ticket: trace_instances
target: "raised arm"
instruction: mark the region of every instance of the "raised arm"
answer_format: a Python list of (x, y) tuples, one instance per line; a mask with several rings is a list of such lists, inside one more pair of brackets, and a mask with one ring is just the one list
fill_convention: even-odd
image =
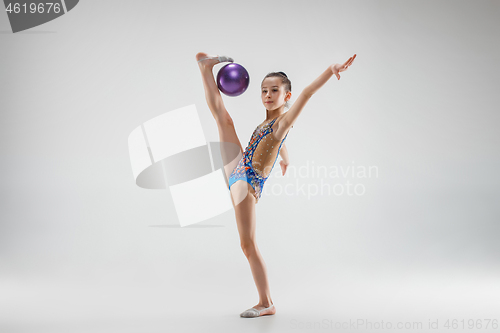
[(338, 80), (340, 80), (339, 72), (342, 72), (348, 69), (348, 68), (356, 57), (356, 53), (354, 56), (350, 58), (343, 64), (335, 64), (330, 66), (316, 79), (309, 85), (304, 89), (290, 109), (286, 112), (281, 121), (284, 125), (287, 130), (293, 125), (304, 107), (313, 94), (317, 92), (334, 74), (337, 76)]

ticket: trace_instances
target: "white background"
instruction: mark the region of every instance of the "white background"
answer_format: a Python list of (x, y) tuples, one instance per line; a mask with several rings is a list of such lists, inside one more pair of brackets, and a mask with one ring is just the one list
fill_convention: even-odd
[[(437, 331), (460, 332), (443, 327), (447, 319), (483, 321), (482, 333), (487, 319), (500, 319), (499, 198), (499, 56), (499, 1), (163, 1), (87, 0), (59, 19), (13, 35), (5, 12), (0, 13), (0, 184), (0, 331), (5, 332), (295, 332), (332, 331), (326, 321), (345, 322), (371, 319), (372, 323), (391, 322), (394, 332), (398, 322), (422, 322), (422, 329), (399, 330), (426, 332), (429, 320), (440, 322)], [(292, 195), (265, 193), (257, 205), (257, 241), (267, 265), (276, 315), (255, 319), (241, 319), (238, 313), (257, 304), (258, 296), (247, 260), (240, 248), (233, 210), (191, 227), (180, 228), (169, 191), (141, 189), (134, 184), (128, 153), (127, 137), (134, 128), (161, 113), (195, 103), (208, 141), (218, 141), (217, 126), (207, 106), (195, 56), (198, 51), (231, 56), (250, 72), (250, 87), (241, 97), (223, 97), (244, 148), (256, 126), (266, 118), (259, 91), (262, 78), (270, 71), (285, 71), (292, 81), (292, 100), (332, 63), (342, 63), (357, 53), (355, 62), (338, 80), (334, 77), (314, 95), (289, 133), (286, 143), (293, 168), (309, 165), (344, 168), (376, 166), (379, 177), (326, 179), (330, 184), (361, 183), (366, 190), (364, 195), (296, 194)], [(288, 184), (320, 184), (321, 179), (297, 176), (281, 177), (272, 175), (264, 191)]]

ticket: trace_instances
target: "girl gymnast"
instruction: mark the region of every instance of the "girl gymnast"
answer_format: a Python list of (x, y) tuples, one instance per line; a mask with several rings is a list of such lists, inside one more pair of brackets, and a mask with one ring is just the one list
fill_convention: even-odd
[(244, 254), (249, 262), (254, 280), (259, 294), (259, 303), (253, 307), (241, 313), (241, 317), (256, 317), (276, 314), (276, 309), (271, 298), (266, 266), (257, 246), (255, 237), (256, 223), (255, 206), (261, 196), (262, 188), (272, 169), (279, 153), (282, 158), (280, 165), (284, 176), (289, 162), (288, 154), (284, 142), (290, 129), (297, 119), (309, 99), (334, 75), (340, 80), (340, 72), (346, 71), (356, 57), (356, 53), (344, 63), (330, 65), (320, 76), (304, 89), (295, 102), (288, 111), (284, 112), (291, 97), (291, 83), (284, 72), (273, 72), (266, 75), (261, 84), (261, 98), (266, 111), (266, 118), (254, 131), (248, 145), (244, 151), (235, 130), (233, 120), (226, 109), (212, 72), (214, 65), (223, 62), (233, 62), (232, 58), (224, 56), (211, 56), (200, 52), (196, 56), (201, 73), (207, 103), (217, 124), (221, 143), (228, 143), (239, 148), (237, 158), (233, 157), (227, 148), (221, 149), (221, 153), (226, 177), (235, 213), (240, 240), (240, 244)]

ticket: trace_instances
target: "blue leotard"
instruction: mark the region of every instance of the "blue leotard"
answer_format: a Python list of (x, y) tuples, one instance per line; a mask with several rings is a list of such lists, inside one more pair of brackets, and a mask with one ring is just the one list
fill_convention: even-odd
[(228, 183), (230, 188), (232, 184), (239, 180), (244, 180), (250, 184), (255, 191), (254, 195), (257, 201), (260, 199), (263, 187), (273, 168), (282, 145), (288, 134), (288, 132), (280, 142), (274, 138), (272, 134), (273, 130), (272, 127), (278, 116), (268, 123), (263, 125), (259, 125), (254, 131), (247, 147), (244, 152), (242, 157), (238, 164), (229, 177)]

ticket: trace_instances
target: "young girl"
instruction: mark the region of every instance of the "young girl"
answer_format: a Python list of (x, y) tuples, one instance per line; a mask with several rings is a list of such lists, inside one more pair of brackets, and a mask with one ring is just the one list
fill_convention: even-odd
[(283, 159), (280, 163), (284, 176), (289, 162), (284, 140), (307, 102), (317, 90), (321, 87), (334, 75), (340, 80), (339, 73), (347, 70), (355, 58), (356, 54), (343, 64), (334, 64), (329, 66), (319, 77), (306, 87), (289, 110), (284, 113), (284, 109), (291, 96), (291, 83), (285, 73), (281, 72), (269, 73), (263, 80), (261, 86), (261, 98), (266, 111), (266, 119), (256, 128), (247, 147), (244, 151), (235, 131), (233, 120), (226, 109), (213, 75), (212, 70), (214, 65), (221, 62), (234, 62), (231, 58), (224, 56), (210, 56), (205, 53), (198, 53), (196, 57), (201, 72), (207, 103), (217, 123), (221, 143), (229, 143), (239, 148), (238, 158), (233, 158), (228, 149), (221, 148), (221, 154), (235, 212), (241, 247), (250, 264), (253, 277), (259, 293), (259, 303), (253, 307), (240, 314), (241, 317), (255, 317), (276, 314), (276, 309), (271, 298), (266, 266), (257, 246), (255, 237), (256, 223), (255, 206), (261, 195), (263, 186), (270, 173), (279, 153)]

